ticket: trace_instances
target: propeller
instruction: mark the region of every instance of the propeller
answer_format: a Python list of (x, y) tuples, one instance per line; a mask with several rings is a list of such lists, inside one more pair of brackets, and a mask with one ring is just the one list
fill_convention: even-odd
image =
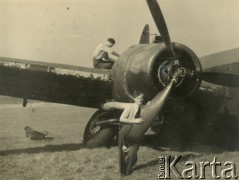
[[(213, 69), (200, 72), (192, 72), (190, 69), (180, 68), (184, 70), (180, 72), (179, 64), (174, 64), (175, 69), (170, 72), (173, 76), (169, 76), (168, 82), (165, 88), (154, 97), (150, 103), (150, 105), (145, 106), (141, 114), (141, 118), (143, 119), (143, 123), (139, 124), (134, 124), (129, 134), (129, 138), (134, 142), (139, 143), (144, 134), (151, 125), (163, 108), (168, 98), (170, 93), (179, 79), (185, 75), (191, 76), (191, 77), (195, 76), (205, 81), (220, 85), (228, 86), (239, 87), (239, 75), (232, 74), (219, 72), (215, 72)], [(167, 49), (171, 53), (172, 57), (176, 60), (176, 55), (173, 48), (168, 31), (162, 12), (156, 0), (146, 0), (153, 18), (158, 29), (163, 39)], [(148, 28), (146, 24), (145, 29)]]
[[(128, 138), (127, 136), (129, 142), (135, 144), (139, 144), (141, 141), (145, 132), (146, 132), (158, 115), (158, 114), (163, 108), (172, 89), (176, 81), (176, 78), (172, 78), (169, 84), (160, 92), (154, 97), (150, 103), (150, 105), (146, 105), (146, 107), (141, 111), (141, 115), (139, 116), (143, 119), (143, 123), (139, 124), (133, 124), (132, 128), (131, 129), (127, 134), (128, 134)], [(135, 151), (134, 149), (136, 148), (130, 148), (128, 153), (127, 154), (127, 158), (130, 160), (126, 163), (131, 169), (133, 166), (133, 162), (137, 156), (137, 150)], [(122, 161), (120, 161), (120, 168), (122, 168)], [(121, 156), (122, 158), (122, 154), (120, 154)]]
[(166, 46), (166, 47), (173, 57), (176, 58), (176, 55), (173, 48), (170, 38), (166, 23), (164, 19), (164, 17), (158, 3), (157, 4), (157, 0), (147, 0), (147, 3), (150, 10), (152, 16), (159, 32), (160, 32), (162, 38)]
[[(130, 132), (129, 137), (131, 140), (136, 141), (134, 142), (140, 141), (144, 134), (151, 125), (154, 120), (155, 120), (159, 113), (163, 108), (172, 89), (173, 89), (174, 85), (177, 81), (177, 79), (179, 75), (176, 71), (165, 88), (160, 92), (151, 100), (150, 105), (145, 106), (145, 107), (141, 113), (141, 117), (144, 121), (140, 124), (134, 124), (134, 125)], [(176, 55), (173, 49), (173, 48), (165, 21), (161, 10), (156, 0), (147, 0), (147, 3), (150, 10), (152, 16), (164, 42), (167, 49), (171, 54), (171, 56), (175, 59), (176, 59)], [(144, 29), (147, 29), (147, 24)], [(144, 34), (144, 30), (143, 32), (142, 34)]]
[(151, 125), (154, 120), (155, 120), (159, 113), (163, 108), (172, 89), (173, 89), (174, 85), (176, 82), (176, 78), (172, 78), (168, 85), (151, 100), (149, 105), (146, 105), (143, 109), (141, 113), (141, 118), (144, 120), (143, 123), (139, 124), (134, 124), (134, 126), (131, 130), (129, 136), (130, 139), (136, 142), (140, 141), (144, 134)]
[(235, 74), (226, 73), (220, 72), (216, 72), (205, 71), (201, 72), (195, 73), (196, 76), (205, 81), (208, 82), (219, 85), (233, 87), (239, 87), (239, 75)]
[(149, 26), (147, 23), (146, 25), (145, 25), (140, 38), (139, 44), (149, 44), (150, 43), (150, 39)]

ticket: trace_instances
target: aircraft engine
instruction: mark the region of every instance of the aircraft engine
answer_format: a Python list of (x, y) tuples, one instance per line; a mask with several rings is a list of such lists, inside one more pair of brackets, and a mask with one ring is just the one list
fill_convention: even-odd
[(124, 101), (128, 102), (132, 98), (132, 93), (136, 90), (143, 92), (145, 95), (145, 100), (148, 101), (150, 100), (167, 85), (176, 70), (179, 75), (174, 89), (171, 93), (171, 97), (177, 99), (184, 98), (190, 95), (198, 89), (200, 85), (201, 81), (196, 77), (189, 74), (192, 72), (201, 72), (201, 66), (200, 62), (198, 58), (193, 51), (184, 45), (177, 43), (173, 43), (173, 47), (178, 61), (176, 61), (170, 58), (171, 56), (164, 43), (159, 43), (155, 44), (142, 44), (133, 46), (125, 50), (121, 55), (117, 62), (113, 68), (113, 77), (114, 81), (113, 88), (113, 94), (114, 100), (119, 101)]

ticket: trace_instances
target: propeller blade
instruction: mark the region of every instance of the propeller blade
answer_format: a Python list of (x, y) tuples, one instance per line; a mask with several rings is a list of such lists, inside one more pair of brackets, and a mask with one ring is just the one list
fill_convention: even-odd
[(150, 42), (150, 38), (149, 25), (147, 24), (145, 25), (140, 38), (139, 44), (149, 44)]
[(151, 14), (160, 33), (165, 44), (167, 49), (171, 52), (172, 56), (174, 57), (176, 56), (174, 51), (173, 48), (170, 38), (166, 23), (164, 19), (163, 15), (158, 3), (157, 4), (157, 0), (147, 0), (147, 3), (149, 7)]
[(205, 81), (219, 85), (233, 87), (239, 87), (239, 75), (235, 74), (226, 73), (218, 72), (213, 72), (206, 71), (195, 74), (200, 78)]
[(155, 120), (159, 113), (162, 109), (171, 91), (175, 81), (171, 80), (171, 82), (160, 92), (154, 97), (150, 103), (150, 105), (146, 105), (144, 109), (142, 110), (141, 115), (142, 120), (143, 118), (143, 123), (139, 124), (134, 124), (130, 132), (129, 137), (132, 141), (136, 142), (140, 141), (144, 134), (148, 129), (151, 125), (154, 120)]

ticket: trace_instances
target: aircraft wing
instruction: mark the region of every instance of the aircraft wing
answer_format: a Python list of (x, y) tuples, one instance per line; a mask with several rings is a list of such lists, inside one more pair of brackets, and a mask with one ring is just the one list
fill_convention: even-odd
[(228, 50), (219, 52), (205, 56), (201, 57), (200, 59), (203, 69), (212, 67), (222, 65), (234, 63), (239, 63), (239, 48), (235, 48)]
[(69, 65), (47, 63), (32, 61), (0, 57), (0, 95), (24, 98), (26, 103), (26, 99), (30, 99), (58, 103), (74, 105), (94, 108), (108, 100), (112, 99), (112, 76), (110, 70), (95, 69)]

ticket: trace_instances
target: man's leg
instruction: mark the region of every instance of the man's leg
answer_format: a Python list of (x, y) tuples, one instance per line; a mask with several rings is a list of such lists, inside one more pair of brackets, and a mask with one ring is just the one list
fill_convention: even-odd
[(130, 149), (128, 153), (127, 154), (126, 170), (126, 175), (128, 175), (132, 173), (134, 165), (136, 164), (138, 157), (137, 159), (137, 154), (139, 147), (139, 145), (135, 144), (137, 145), (134, 145), (130, 146)]
[(124, 140), (125, 130), (126, 126), (122, 126), (122, 127), (119, 132), (118, 136), (118, 140), (119, 156), (119, 166), (120, 174), (122, 175), (126, 175), (126, 158), (125, 154), (126, 155), (124, 151), (123, 152)]
[(96, 68), (100, 68), (99, 65), (100, 67), (101, 60), (93, 59), (93, 67)]
[[(129, 140), (129, 134), (133, 125), (134, 124), (127, 124), (123, 125), (119, 132), (118, 138), (119, 152), (119, 163), (120, 171), (121, 175), (128, 175), (132, 173), (132, 169), (135, 164), (137, 160), (137, 154), (139, 147), (139, 145), (137, 144), (131, 144)], [(126, 149), (122, 148), (125, 147)]]
[(113, 62), (102, 62), (99, 64), (99, 68), (102, 69), (111, 69), (113, 65)]

